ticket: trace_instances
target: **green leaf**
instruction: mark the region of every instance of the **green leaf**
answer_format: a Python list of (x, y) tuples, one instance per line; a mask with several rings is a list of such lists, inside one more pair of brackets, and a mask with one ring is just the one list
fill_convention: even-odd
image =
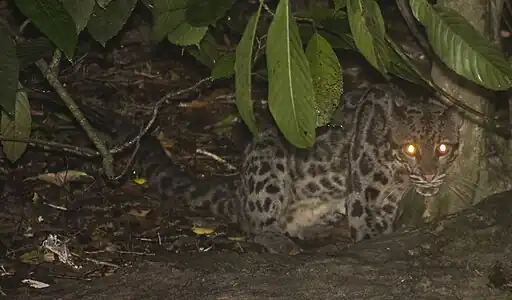
[(103, 46), (120, 31), (127, 21), (136, 5), (137, 0), (112, 0), (105, 9), (102, 8), (98, 5), (96, 5), (90, 18), (87, 25), (87, 28), (92, 37)]
[(314, 34), (318, 33), (327, 40), (333, 48), (351, 50), (357, 50), (353, 39), (351, 33), (347, 14), (341, 10), (331, 16), (319, 21), (315, 20), (315, 22), (320, 22), (320, 26), (316, 26), (309, 22), (300, 22), (298, 26), (301, 40), (308, 41), (312, 38)]
[[(21, 71), (33, 63), (42, 58), (51, 59), (55, 49), (55, 47), (47, 38), (43, 37), (38, 38), (25, 41), (21, 41), (16, 44), (16, 51)], [(13, 108), (14, 106), (14, 100), (13, 102)]]
[(235, 65), (235, 54), (233, 51), (232, 53), (228, 53), (226, 54), (216, 61), (213, 67), (211, 74), (212, 79), (214, 80), (222, 78), (227, 78), (232, 77), (235, 71), (234, 67)]
[(207, 33), (205, 37), (200, 41), (199, 45), (195, 45), (186, 47), (187, 51), (199, 61), (209, 68), (212, 69), (215, 63), (219, 58), (219, 54), (216, 43), (215, 39), (211, 34)]
[(302, 43), (300, 39), (297, 26), (291, 15), (288, 1), (280, 1), (268, 31), (267, 49), (266, 47), (269, 85), (269, 108), (279, 128), (289, 142), (300, 148), (304, 148), (312, 146), (315, 140), (316, 117), (314, 100), (315, 96), (309, 65), (302, 48)]
[(348, 17), (346, 13), (342, 11), (337, 11), (333, 16), (322, 21), (321, 24), (324, 27), (317, 30), (323, 37), (327, 39), (333, 48), (352, 50), (356, 50), (357, 49), (353, 38), (348, 20)]
[(345, 8), (347, 5), (347, 0), (334, 0), (334, 4), (335, 10), (339, 10)]
[(204, 37), (208, 29), (209, 26), (195, 27), (186, 21), (186, 11), (189, 4), (190, 0), (155, 0), (154, 3), (153, 16), (154, 20), (152, 38), (155, 41), (161, 41), (166, 35), (170, 42), (181, 46), (198, 45)]
[(235, 83), (236, 103), (238, 111), (242, 119), (253, 134), (256, 135), (258, 131), (254, 115), (253, 109), (252, 94), (251, 96), (252, 84), (251, 79), (253, 43), (256, 35), (256, 31), (262, 7), (261, 1), (258, 9), (254, 15), (250, 19), (246, 27), (243, 35), (236, 49), (235, 72)]
[(67, 12), (70, 14), (73, 19), (77, 29), (77, 32), (80, 33), (87, 25), (89, 19), (93, 11), (95, 4), (95, 0), (61, 0), (62, 3)]
[(311, 8), (311, 9), (294, 13), (294, 17), (299, 18), (306, 19), (310, 19), (319, 24), (320, 23), (325, 20), (333, 17), (336, 11), (330, 8), (316, 7)]
[(106, 9), (109, 4), (112, 0), (96, 0), (96, 2), (98, 5), (99, 6), (104, 9)]
[(19, 66), (14, 43), (10, 36), (9, 31), (0, 23), (0, 52), (3, 55), (0, 55), (0, 107), (10, 114), (14, 114), (18, 78), (19, 74)]
[(357, 48), (370, 64), (384, 76), (386, 75), (389, 64), (388, 49), (385, 42), (385, 34), (386, 36), (384, 21), (378, 4), (373, 0), (348, 0), (347, 10), (349, 22), (352, 34)]
[(170, 42), (182, 46), (195, 45), (199, 44), (204, 37), (207, 31), (208, 31), (208, 27), (194, 27), (187, 23), (182, 23), (171, 32), (169, 33), (167, 37)]
[(327, 40), (318, 34), (315, 34), (308, 43), (305, 54), (308, 59), (314, 86), (315, 92), (317, 119), (316, 127), (322, 126), (328, 123), (331, 119), (333, 114), (340, 102), (343, 90), (342, 69), (338, 59), (333, 49)]
[[(6, 112), (2, 111), (2, 115), (0, 123), (0, 129), (2, 137), (17, 139), (25, 139), (29, 137), (31, 132), (32, 119), (31, 118), (29, 101), (28, 101), (26, 93), (21, 91), (22, 87), (19, 83), (19, 91), (16, 95), (16, 100), (14, 112), (12, 117), (7, 114)], [(3, 150), (7, 158), (12, 162), (17, 161), (25, 151), (27, 147), (26, 143), (7, 141), (2, 141)]]
[(439, 6), (432, 7), (426, 0), (410, 0), (410, 4), (414, 15), (426, 28), (428, 38), (434, 51), (446, 65), (456, 73), (480, 85), (492, 90), (505, 90), (512, 87), (512, 69), (503, 54), (498, 47), (487, 40), (468, 23), (466, 19), (453, 10), (445, 7)]
[(189, 0), (190, 3), (186, 11), (186, 19), (191, 25), (199, 27), (207, 26), (214, 23), (221, 18), (226, 15), (227, 11), (231, 8), (233, 4), (233, 0)]
[(72, 58), (74, 54), (77, 41), (77, 37), (76, 26), (72, 18), (64, 8), (62, 4), (59, 0), (15, 0), (16, 5), (25, 16), (29, 18), (32, 23), (56, 45), (60, 49), (61, 49), (68, 59)]
[(392, 51), (390, 51), (390, 61), (389, 72), (403, 79), (416, 84), (428, 87), (425, 81), (430, 79), (430, 74), (422, 74), (420, 69), (412, 63), (410, 59), (401, 48), (400, 46), (390, 39), (387, 40), (389, 47)]

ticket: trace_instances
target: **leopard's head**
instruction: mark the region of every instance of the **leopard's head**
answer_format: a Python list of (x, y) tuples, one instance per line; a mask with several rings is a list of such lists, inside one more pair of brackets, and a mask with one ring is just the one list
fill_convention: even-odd
[(398, 146), (393, 153), (395, 158), (405, 169), (411, 182), (414, 186), (417, 193), (426, 196), (431, 196), (437, 194), (446, 177), (446, 172), (460, 154), (461, 145), (460, 134), (463, 118), (453, 107), (449, 108), (432, 103), (422, 103), (414, 104), (396, 108), (396, 113), (398, 117), (394, 122), (392, 131), (395, 142)]

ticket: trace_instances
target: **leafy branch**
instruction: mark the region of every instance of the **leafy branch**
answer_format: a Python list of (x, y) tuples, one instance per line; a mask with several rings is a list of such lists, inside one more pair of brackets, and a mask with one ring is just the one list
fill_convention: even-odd
[[(397, 77), (428, 88), (493, 130), (499, 127), (502, 135), (508, 134), (509, 124), (496, 124), (491, 117), (462, 103), (439, 87), (418, 66), (418, 62), (390, 33), (381, 11), (381, 4), (374, 0), (336, 0), (333, 7), (292, 10), (289, 0), (279, 0), (276, 5), (262, 1), (251, 4), (245, 1), (219, 0), (155, 0), (142, 2), (152, 14), (153, 20), (151, 37), (155, 43), (166, 40), (179, 47), (211, 69), (211, 77), (204, 82), (234, 78), (238, 112), (253, 134), (257, 134), (258, 128), (253, 109), (252, 86), (262, 78), (269, 87), (268, 105), (277, 125), (286, 138), (299, 148), (312, 146), (316, 127), (329, 123), (337, 107), (342, 106), (340, 96), (343, 92), (343, 66), (337, 56), (340, 49), (359, 52), (384, 78)], [(458, 13), (439, 4), (431, 5), (427, 0), (395, 0), (410, 30), (425, 53), (428, 62), (438, 58), (457, 75), (493, 91), (508, 90), (512, 85), (512, 69), (501, 50), (479, 33)], [(78, 42), (78, 34), (87, 29), (88, 34), (103, 46), (123, 28), (136, 6), (138, 0), (112, 0), (102, 4), (93, 0), (42, 0), (35, 2), (28, 0), (14, 0), (15, 4), (31, 23), (58, 49), (55, 53), (60, 56), (60, 51), (72, 62)], [(2, 120), (11, 120), (10, 131), (25, 112), (29, 102), (15, 99), (22, 97), (18, 87), (19, 66), (26, 65), (16, 47), (9, 42), (12, 33), (0, 31), (0, 49), (8, 54), (0, 59), (0, 106), (3, 111)], [(108, 177), (113, 176), (109, 152), (96, 137), (87, 121), (57, 80), (58, 74), (42, 60), (31, 57), (31, 61), (35, 62), (72, 112), (102, 155)], [(214, 38), (221, 28), (228, 28), (235, 33), (225, 38), (223, 43)], [(503, 1), (493, 2), (495, 17), (502, 19)], [(145, 134), (156, 118), (156, 113), (164, 101), (158, 103), (148, 124), (140, 134)], [(31, 131), (24, 128), (24, 136), (3, 136), (7, 138), (27, 138)], [(11, 160), (16, 160), (25, 148), (19, 148)], [(136, 144), (137, 140), (115, 151), (120, 151)], [(56, 68), (61, 59), (54, 59)], [(419, 28), (425, 27), (425, 35)]]

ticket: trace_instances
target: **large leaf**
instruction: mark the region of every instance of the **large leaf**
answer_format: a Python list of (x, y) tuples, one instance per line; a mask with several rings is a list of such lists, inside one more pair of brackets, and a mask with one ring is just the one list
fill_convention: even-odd
[(410, 0), (411, 8), (415, 16), (426, 28), (428, 38), (434, 51), (447, 66), (458, 74), (476, 83), (493, 90), (505, 90), (512, 87), (512, 69), (506, 60), (503, 54), (498, 47), (488, 41), (468, 23), (466, 19), (453, 10), (442, 6), (432, 6), (425, 0)]
[(199, 61), (211, 69), (213, 68), (215, 64), (218, 60), (220, 55), (217, 47), (218, 47), (214, 37), (208, 32), (203, 39), (202, 39), (198, 45), (195, 45), (186, 47), (187, 51)]
[(32, 23), (36, 25), (38, 29), (50, 39), (57, 47), (63, 51), (66, 56), (70, 59), (73, 57), (77, 41), (77, 34), (75, 24), (71, 16), (64, 8), (60, 0), (15, 0), (16, 5), (24, 15), (30, 19)]
[(301, 11), (299, 11), (293, 14), (294, 17), (300, 19), (309, 19), (313, 21), (318, 24), (325, 20), (333, 17), (336, 12), (336, 11), (330, 8), (318, 7), (314, 7), (312, 8), (307, 10)]
[(224, 55), (217, 60), (214, 65), (212, 69), (211, 76), (213, 80), (215, 80), (223, 78), (228, 78), (232, 76), (235, 72), (235, 52), (231, 52)]
[(410, 58), (408, 57), (399, 45), (389, 38), (387, 40), (389, 47), (392, 51), (390, 51), (390, 61), (389, 72), (403, 79), (416, 84), (428, 87), (425, 81), (430, 79), (429, 73), (423, 74), (421, 69), (414, 65)]
[(300, 39), (297, 26), (291, 15), (288, 1), (280, 1), (278, 5), (272, 22), (268, 30), (267, 49), (266, 47), (269, 86), (269, 108), (280, 130), (289, 141), (296, 146), (302, 148), (310, 147), (314, 142), (315, 138), (316, 118), (314, 98), (315, 100), (314, 90), (309, 65), (302, 48), (302, 43)]
[(87, 25), (88, 30), (92, 37), (102, 45), (105, 46), (107, 42), (119, 32), (125, 24), (130, 16), (138, 0), (112, 0), (104, 10), (100, 5), (96, 5)]
[(334, 51), (328, 41), (319, 34), (315, 34), (310, 40), (306, 49), (306, 56), (308, 59), (316, 95), (315, 100), (316, 100), (317, 126), (322, 126), (328, 123), (331, 119), (333, 114), (340, 102), (343, 90), (342, 69), (338, 59)]
[(329, 41), (330, 45), (334, 48), (355, 50), (356, 48), (350, 30), (347, 14), (343, 11), (335, 11), (331, 9), (324, 8), (322, 9), (317, 9), (313, 11), (306, 11), (295, 14), (297, 17), (306, 18), (315, 22), (300, 22), (298, 26), (301, 40), (308, 41), (317, 33), (321, 35)]
[(172, 43), (183, 46), (194, 45), (198, 45), (208, 31), (208, 27), (195, 27), (187, 23), (182, 23), (171, 32), (168, 34), (167, 39)]
[(241, 40), (236, 49), (235, 72), (236, 104), (240, 115), (251, 132), (255, 135), (257, 134), (257, 128), (253, 110), (253, 105), (251, 91), (252, 85), (251, 81), (252, 61), (252, 54), (254, 39), (256, 34), (256, 30), (262, 7), (262, 3), (260, 3), (257, 11), (250, 19), (246, 27)]
[[(32, 122), (29, 102), (26, 93), (21, 91), (22, 87), (20, 83), (19, 88), (20, 91), (16, 94), (16, 100), (14, 112), (12, 116), (10, 116), (3, 111), (0, 123), (0, 132), (3, 137), (15, 139), (27, 139), (30, 135)], [(3, 140), (2, 142), (3, 150), (7, 158), (12, 162), (17, 161), (25, 151), (27, 147), (27, 143), (8, 141)]]
[(170, 42), (181, 46), (198, 45), (205, 36), (208, 29), (207, 26), (194, 27), (186, 19), (186, 14), (187, 8), (190, 4), (190, 0), (154, 0), (153, 18), (154, 20), (152, 37), (154, 41), (161, 41), (166, 35)]
[(14, 43), (10, 36), (9, 31), (0, 23), (0, 53), (2, 53), (0, 56), (0, 107), (10, 114), (14, 113), (17, 85), (19, 73), (19, 66)]
[(375, 0), (348, 0), (347, 10), (349, 22), (352, 34), (357, 48), (370, 64), (385, 76), (389, 66), (389, 50), (385, 42), (385, 34), (386, 36), (384, 21), (379, 6)]
[(64, 7), (69, 14), (70, 14), (73, 19), (77, 29), (77, 32), (80, 33), (86, 26), (95, 6), (95, 0), (61, 0)]
[(342, 49), (353, 50), (357, 49), (353, 38), (348, 20), (348, 15), (343, 11), (337, 11), (332, 17), (326, 19), (321, 22), (322, 28), (319, 28), (318, 31), (323, 37), (327, 39), (333, 48)]
[(191, 25), (199, 27), (206, 26), (213, 24), (218, 20), (226, 15), (227, 11), (231, 8), (233, 4), (233, 0), (189, 0), (190, 4), (186, 11), (186, 19)]

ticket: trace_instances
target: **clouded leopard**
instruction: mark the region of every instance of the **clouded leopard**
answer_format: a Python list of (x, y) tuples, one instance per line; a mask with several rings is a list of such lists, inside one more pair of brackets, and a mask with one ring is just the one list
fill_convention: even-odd
[(447, 171), (460, 152), (461, 144), (459, 133), (463, 120), (454, 108), (448, 108), (437, 103), (432, 99), (407, 98), (404, 93), (390, 83), (344, 93), (343, 98), (343, 126), (327, 126), (318, 128), (315, 144), (309, 149), (299, 149), (288, 143), (275, 127), (262, 130), (245, 149), (239, 177), (233, 178), (212, 178), (206, 181), (196, 182), (190, 179), (183, 179), (183, 174), (166, 156), (163, 151), (157, 153), (155, 147), (141, 147), (138, 164), (149, 185), (161, 193), (177, 200), (184, 199), (191, 208), (206, 207), (216, 214), (225, 214), (234, 222), (239, 223), (243, 230), (255, 236), (255, 240), (272, 252), (288, 251), (294, 244), (288, 237), (313, 238), (321, 232), (328, 230), (335, 224), (347, 218), (352, 238), (356, 241), (392, 231), (397, 214), (400, 200), (410, 190), (425, 196), (435, 195), (445, 180)]

